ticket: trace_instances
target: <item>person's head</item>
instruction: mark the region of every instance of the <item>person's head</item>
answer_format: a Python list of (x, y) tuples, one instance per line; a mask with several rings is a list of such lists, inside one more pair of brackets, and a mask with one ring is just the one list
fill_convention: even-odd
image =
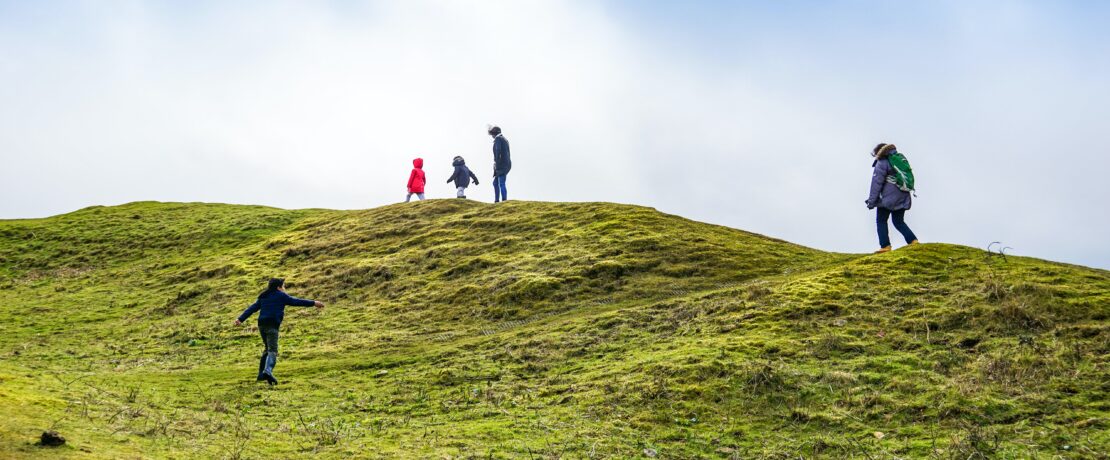
[(269, 294), (276, 291), (284, 291), (285, 280), (282, 278), (271, 278), (268, 282), (265, 290), (260, 293), (259, 298), (260, 298)]
[(465, 159), (461, 156), (455, 156), (453, 159), (453, 165), (460, 165), (465, 164)]
[(884, 158), (896, 152), (897, 152), (896, 146), (894, 144), (880, 143), (873, 149), (872, 156), (876, 158)]
[(487, 131), (490, 136), (495, 137), (500, 134), (502, 132), (500, 127), (495, 125), (493, 125), (488, 127), (488, 131)]
[(423, 159), (421, 158), (415, 158), (413, 161), (414, 168), (421, 169), (423, 165)]

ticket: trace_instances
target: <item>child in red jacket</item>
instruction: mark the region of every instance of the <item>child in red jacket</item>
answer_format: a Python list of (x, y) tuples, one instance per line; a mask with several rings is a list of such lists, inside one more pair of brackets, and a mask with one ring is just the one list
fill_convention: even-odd
[(408, 193), (406, 197), (406, 202), (409, 202), (413, 194), (417, 195), (419, 200), (424, 200), (425, 172), (422, 170), (423, 162), (422, 158), (417, 158), (412, 161), (414, 166), (408, 179), (407, 188)]

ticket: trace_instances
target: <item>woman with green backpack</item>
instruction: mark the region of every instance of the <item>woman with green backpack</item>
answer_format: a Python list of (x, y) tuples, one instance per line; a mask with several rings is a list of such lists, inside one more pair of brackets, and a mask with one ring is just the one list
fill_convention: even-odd
[(887, 222), (891, 217), (896, 228), (910, 245), (918, 244), (917, 238), (904, 220), (905, 211), (910, 209), (912, 202), (911, 192), (915, 189), (912, 171), (904, 155), (898, 152), (895, 145), (880, 143), (874, 149), (871, 155), (875, 158), (869, 197), (866, 202), (868, 209), (877, 209), (876, 219), (878, 235), (881, 249), (877, 253), (887, 252), (892, 250)]

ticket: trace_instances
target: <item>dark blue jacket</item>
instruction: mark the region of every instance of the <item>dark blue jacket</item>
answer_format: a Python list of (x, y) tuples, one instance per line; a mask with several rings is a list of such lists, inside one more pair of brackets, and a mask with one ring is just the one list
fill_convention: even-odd
[(277, 323), (279, 326), (283, 319), (285, 306), (295, 306), (310, 307), (315, 305), (316, 301), (296, 298), (289, 295), (282, 291), (274, 291), (262, 296), (246, 309), (238, 318), (240, 322), (246, 321), (254, 312), (261, 310), (258, 320), (261, 323)]
[(494, 139), (493, 147), (494, 161), (494, 176), (502, 176), (507, 174), (511, 170), (510, 150), (508, 141), (504, 137), (503, 135), (499, 134)]
[(454, 171), (450, 178), (446, 181), (450, 184), (453, 180), (457, 188), (467, 188), (472, 178), (476, 185), (479, 183), (478, 179), (466, 165), (464, 159), (458, 158), (453, 163)]

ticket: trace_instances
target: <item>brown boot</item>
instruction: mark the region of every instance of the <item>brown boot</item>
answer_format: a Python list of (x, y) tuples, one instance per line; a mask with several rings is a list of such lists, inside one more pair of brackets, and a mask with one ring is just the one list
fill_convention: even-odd
[(910, 245), (916, 245), (920, 244), (918, 240), (916, 239), (907, 244)]
[(875, 254), (879, 254), (889, 252), (893, 249), (892, 248), (891, 246), (886, 246), (877, 251), (875, 251)]

